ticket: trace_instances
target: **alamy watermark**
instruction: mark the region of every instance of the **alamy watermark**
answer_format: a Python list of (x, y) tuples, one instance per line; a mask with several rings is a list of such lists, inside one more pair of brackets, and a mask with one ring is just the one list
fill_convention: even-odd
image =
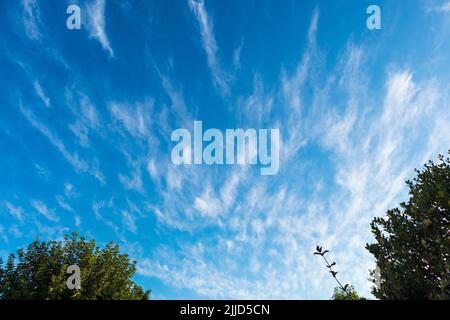
[[(81, 30), (81, 10), (79, 6), (75, 4), (69, 4), (66, 10), (66, 14), (70, 15), (66, 18), (66, 25), (67, 29), (72, 30)], [(367, 28), (371, 30), (381, 30), (381, 10), (379, 6), (374, 4), (367, 7), (366, 13), (370, 15), (367, 19), (366, 24)]]
[(66, 20), (66, 27), (70, 30), (74, 30), (74, 29), (78, 30), (81, 29), (81, 10), (79, 6), (74, 4), (67, 6), (66, 14), (70, 14), (69, 15)]
[(67, 278), (66, 285), (69, 290), (74, 290), (74, 289), (78, 290), (81, 289), (81, 271), (78, 265), (74, 264), (76, 265), (71, 265), (67, 268), (66, 273), (71, 275)]
[(377, 5), (371, 5), (367, 8), (366, 13), (371, 15), (367, 18), (366, 25), (369, 30), (380, 30), (381, 28), (381, 10), (379, 6)]
[(188, 129), (180, 128), (173, 131), (171, 135), (171, 141), (178, 143), (172, 148), (171, 155), (172, 163), (176, 165), (199, 165), (203, 164), (210, 165), (232, 165), (236, 164), (241, 165), (260, 165), (260, 175), (273, 175), (277, 174), (279, 169), (280, 137), (279, 129), (226, 129), (224, 133), (217, 129), (212, 128), (203, 132), (203, 128), (202, 121), (194, 121), (193, 128), (193, 136)]

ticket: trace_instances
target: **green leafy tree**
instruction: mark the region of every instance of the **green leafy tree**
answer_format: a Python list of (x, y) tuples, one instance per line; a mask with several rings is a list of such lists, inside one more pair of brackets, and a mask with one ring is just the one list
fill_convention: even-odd
[[(53, 300), (66, 299), (72, 299), (131, 300), (149, 300), (150, 291), (145, 291), (131, 280), (136, 270), (136, 262), (129, 259), (128, 255), (119, 253), (119, 246), (110, 241), (103, 249), (97, 247), (94, 240), (88, 241), (74, 233), (71, 237), (65, 236), (63, 241), (56, 241), (40, 242), (38, 239), (31, 243), (26, 250), (19, 249), (16, 254), (11, 254), (4, 267), (0, 260), (0, 299), (49, 299)], [(71, 289), (67, 288), (67, 279), (71, 274), (67, 274), (67, 268), (71, 265), (77, 265), (80, 269), (81, 289)]]
[(417, 177), (408, 182), (410, 199), (400, 204), (400, 207), (387, 211), (387, 218), (375, 218), (371, 224), (372, 231), (377, 243), (367, 245), (366, 249), (375, 257), (379, 273), (372, 272), (372, 281), (379, 284), (373, 288), (373, 295), (380, 299), (450, 299), (449, 261), (450, 229), (450, 159), (441, 155), (437, 164), (431, 161), (427, 163), (422, 171), (416, 170)]
[(345, 292), (340, 286), (335, 287), (333, 296), (332, 297), (333, 300), (366, 300), (366, 298), (359, 296), (355, 289), (352, 285), (350, 285), (346, 288)]

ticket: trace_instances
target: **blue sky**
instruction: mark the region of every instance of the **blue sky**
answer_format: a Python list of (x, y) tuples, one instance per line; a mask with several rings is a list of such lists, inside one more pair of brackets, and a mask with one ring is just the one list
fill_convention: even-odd
[[(0, 256), (4, 257), (38, 237), (55, 240), (75, 230), (103, 244), (113, 239), (139, 263), (136, 281), (153, 291), (153, 298), (256, 298), (329, 299), (335, 285), (319, 259), (312, 255), (316, 243), (331, 250), (343, 282), (352, 283), (361, 294), (369, 295), (368, 271), (374, 264), (364, 245), (372, 241), (369, 222), (407, 197), (405, 181), (414, 175), (413, 169), (450, 148), (450, 1), (417, 0), (387, 1), (140, 1), (49, 1), (27, 0), (0, 2)], [(171, 132), (179, 127), (192, 128), (193, 120), (202, 120), (204, 128), (280, 128), (280, 170), (275, 176), (261, 176), (256, 166), (175, 166), (170, 162)], [(366, 8), (375, 2), (382, 11), (382, 30), (366, 29)], [(65, 25), (67, 5), (80, 4), (82, 29), (69, 31)]]

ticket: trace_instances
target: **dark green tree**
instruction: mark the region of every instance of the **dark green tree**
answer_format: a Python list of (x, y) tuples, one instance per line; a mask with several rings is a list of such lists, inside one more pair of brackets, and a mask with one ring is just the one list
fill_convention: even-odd
[(376, 242), (365, 247), (374, 256), (379, 270), (377, 276), (373, 270), (371, 280), (379, 285), (374, 287), (372, 293), (379, 299), (450, 299), (449, 259), (450, 237), (450, 159), (440, 155), (438, 164), (429, 161), (421, 171), (416, 169), (417, 177), (407, 183), (409, 187), (409, 200), (400, 204), (400, 207), (387, 211), (387, 218), (376, 218), (372, 221), (371, 226)]
[[(142, 288), (131, 280), (136, 270), (136, 262), (129, 259), (128, 255), (120, 253), (119, 246), (110, 241), (103, 249), (97, 247), (94, 240), (88, 241), (74, 233), (71, 237), (65, 236), (63, 241), (55, 241), (41, 242), (37, 239), (28, 246), (26, 250), (19, 249), (16, 254), (10, 254), (5, 266), (0, 262), (0, 299), (48, 299), (53, 300), (72, 299), (131, 300), (149, 299), (149, 291), (144, 292)], [(71, 265), (77, 265), (80, 269), (81, 289), (68, 289), (67, 280), (71, 274), (67, 274), (67, 268)]]

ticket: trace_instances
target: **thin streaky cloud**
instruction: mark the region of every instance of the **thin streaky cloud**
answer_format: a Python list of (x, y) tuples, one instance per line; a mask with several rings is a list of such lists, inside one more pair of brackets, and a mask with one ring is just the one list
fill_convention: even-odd
[(66, 201), (63, 196), (59, 195), (57, 197), (56, 195), (56, 200), (60, 207), (67, 211), (72, 212), (74, 212), (74, 210)]
[(24, 220), (24, 212), (22, 208), (23, 207), (16, 206), (10, 202), (8, 201), (4, 201), (3, 203), (4, 207), (8, 210), (9, 214), (21, 222), (25, 221)]
[(42, 39), (42, 33), (41, 31), (42, 27), (42, 23), (40, 17), (40, 11), (39, 6), (37, 0), (22, 0), (23, 12), (23, 21), (25, 32), (28, 38), (32, 40), (38, 40), (38, 41)]
[(319, 17), (320, 13), (318, 7), (315, 7), (313, 14), (308, 32), (308, 39), (310, 43), (310, 44), (314, 42), (315, 42), (317, 30), (318, 30)]
[(84, 172), (88, 170), (88, 166), (86, 162), (80, 159), (79, 159), (78, 155), (71, 154), (66, 147), (60, 138), (55, 134), (44, 124), (40, 122), (36, 119), (34, 114), (28, 109), (24, 107), (21, 107), (21, 111), (24, 116), (31, 125), (45, 136), (53, 146), (55, 146), (57, 149), (70, 164), (78, 171)]
[(206, 11), (204, 1), (202, 0), (189, 0), (188, 3), (190, 9), (196, 18), (199, 24), (202, 43), (203, 48), (205, 51), (207, 58), (208, 65), (211, 71), (215, 85), (218, 86), (221, 91), (225, 95), (229, 93), (229, 84), (227, 78), (227, 76), (220, 66), (218, 56), (218, 47), (214, 35), (211, 20)]
[(41, 99), (45, 106), (49, 108), (51, 106), (50, 101), (50, 100), (45, 94), (43, 90), (41, 85), (38, 80), (35, 80), (33, 84), (35, 91), (38, 97)]
[(43, 123), (37, 120), (35, 116), (32, 111), (22, 106), (21, 106), (20, 110), (23, 115), (32, 127), (36, 129), (49, 140), (49, 141), (61, 154), (77, 172), (87, 173), (91, 175), (98, 180), (101, 184), (105, 184), (105, 178), (102, 173), (99, 169), (95, 160), (91, 166), (85, 161), (86, 160), (81, 159), (77, 153), (73, 153), (69, 152), (62, 140), (54, 133)]
[(126, 210), (122, 210), (121, 213), (122, 218), (122, 222), (126, 229), (130, 232), (135, 234), (137, 232), (136, 219), (130, 212)]
[(114, 52), (110, 44), (105, 28), (105, 0), (96, 0), (86, 5), (86, 9), (88, 20), (87, 26), (89, 30), (89, 34), (91, 38), (96, 39), (101, 45), (104, 50), (107, 51), (110, 57), (114, 57)]
[(50, 210), (44, 202), (40, 200), (31, 200), (31, 205), (36, 211), (42, 215), (47, 219), (54, 222), (57, 222), (61, 219), (52, 211), (54, 210)]

